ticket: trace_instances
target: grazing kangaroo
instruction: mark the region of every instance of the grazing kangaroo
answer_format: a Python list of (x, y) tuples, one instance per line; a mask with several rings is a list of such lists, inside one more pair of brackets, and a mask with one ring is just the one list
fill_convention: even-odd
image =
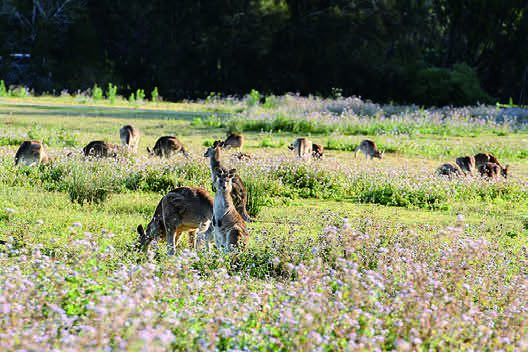
[(101, 158), (106, 157), (116, 157), (120, 146), (102, 141), (93, 141), (86, 145), (83, 149), (83, 153), (85, 156), (89, 156)]
[(39, 141), (24, 141), (20, 146), (15, 155), (15, 165), (20, 165), (31, 166), (35, 165), (48, 163), (49, 159), (46, 149), (43, 143)]
[(131, 152), (137, 153), (139, 144), (140, 134), (138, 129), (131, 125), (124, 125), (120, 130), (120, 135), (121, 145), (126, 146), (128, 147)]
[(436, 170), (436, 175), (441, 176), (448, 176), (449, 178), (462, 176), (462, 172), (458, 166), (458, 165), (450, 163), (446, 163), (442, 165)]
[(183, 145), (179, 139), (173, 136), (163, 136), (158, 139), (155, 144), (152, 151), (148, 146), (147, 150), (151, 155), (155, 155), (159, 157), (164, 157), (169, 158), (172, 154), (180, 152), (186, 157), (189, 156), (186, 150)]
[(247, 246), (249, 235), (244, 221), (234, 206), (232, 196), (233, 180), (236, 174), (236, 170), (232, 169), (228, 171), (221, 167), (215, 170), (217, 186), (217, 190), (214, 201), (213, 212), (213, 222), (215, 243), (217, 247), (225, 252), (229, 251), (234, 247), (243, 248)]
[(306, 138), (298, 138), (292, 143), (288, 146), (289, 149), (294, 151), (294, 152), (298, 158), (304, 158), (308, 157), (312, 155), (312, 142)]
[(244, 143), (244, 139), (243, 135), (235, 133), (228, 133), (227, 137), (223, 143), (223, 148), (227, 149), (232, 148), (238, 148), (238, 151), (241, 152)]
[(191, 246), (195, 246), (194, 236), (197, 231), (199, 235), (205, 235), (208, 240), (213, 238), (213, 229), (211, 225), (211, 221), (213, 216), (213, 199), (204, 189), (188, 187), (179, 187), (165, 195), (160, 201), (150, 222), (145, 232), (142, 225), (139, 225), (137, 229), (139, 236), (137, 248), (146, 252), (150, 243), (152, 240), (165, 237), (167, 244), (168, 255), (174, 255), (175, 246), (182, 232), (189, 231), (189, 242)]
[(485, 163), (480, 165), (478, 169), (481, 176), (496, 180), (499, 177), (500, 173), (503, 177), (507, 178), (507, 173), (503, 173), (503, 169), (499, 164), (491, 162), (487, 162)]
[(489, 162), (489, 163), (493, 163), (499, 166), (500, 170), (500, 174), (504, 177), (507, 178), (508, 174), (508, 170), (509, 166), (507, 164), (504, 168), (496, 157), (490, 153), (479, 153), (474, 156), (475, 160), (476, 166), (480, 173), (481, 166), (482, 166)]
[(460, 157), (456, 158), (456, 163), (464, 173), (465, 174), (473, 175), (472, 170), (475, 166), (475, 158), (472, 156), (462, 156), (464, 157)]
[(314, 143), (312, 145), (312, 155), (314, 159), (320, 159), (322, 158), (324, 153), (324, 149), (323, 145)]
[(356, 149), (355, 152), (355, 157), (357, 157), (358, 150), (365, 154), (365, 158), (368, 159), (369, 156), (371, 159), (376, 158), (382, 159), (384, 152), (379, 151), (375, 142), (370, 140), (363, 140)]
[[(247, 192), (243, 183), (239, 175), (235, 175), (232, 182), (233, 185), (231, 195), (236, 208), (242, 218), (246, 221), (253, 221), (246, 210), (247, 204)], [(208, 157), (210, 162), (211, 175), (212, 179), (212, 189), (216, 192), (217, 178), (216, 170), (222, 167), (220, 160), (220, 149), (224, 143), (221, 141), (215, 141), (212, 146), (207, 149), (203, 157)]]

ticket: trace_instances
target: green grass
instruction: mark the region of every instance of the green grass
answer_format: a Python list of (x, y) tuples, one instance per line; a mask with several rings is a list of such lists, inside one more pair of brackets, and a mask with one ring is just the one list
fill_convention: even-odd
[[(147, 225), (162, 195), (179, 185), (200, 186), (211, 192), (209, 168), (203, 152), (212, 141), (225, 137), (224, 119), (203, 117), (198, 104), (166, 105), (181, 114), (159, 112), (153, 104), (143, 111), (122, 107), (107, 110), (104, 102), (94, 102), (94, 106), (58, 107), (74, 100), (26, 98), (39, 107), (12, 104), (26, 102), (25, 98), (0, 105), (0, 239), (10, 244), (0, 248), (1, 274), (5, 276), (6, 298), (24, 308), (0, 322), (2, 330), (22, 335), (22, 321), (38, 324), (59, 324), (55, 331), (80, 337), (76, 349), (119, 348), (118, 336), (131, 343), (123, 349), (141, 350), (143, 336), (161, 328), (176, 336), (169, 347), (176, 350), (251, 348), (263, 350), (313, 350), (317, 335), (330, 337), (319, 345), (331, 350), (351, 348), (348, 332), (367, 340), (384, 332), (385, 340), (380, 346), (373, 342), (363, 349), (390, 350), (399, 340), (412, 341), (419, 336), (423, 348), (460, 350), (480, 343), (475, 324), (482, 327), (490, 323), (475, 312), (489, 318), (496, 314), (494, 334), (482, 344), (496, 350), (508, 344), (498, 338), (507, 335), (516, 343), (521, 340), (520, 314), (508, 310), (522, 300), (523, 257), (528, 241), (528, 164), (526, 150), (528, 136), (523, 130), (497, 134), (490, 130), (446, 132), (422, 129), (405, 135), (377, 134), (379, 130), (361, 130), (361, 134), (331, 131), (306, 131), (303, 124), (281, 129), (246, 131), (244, 151), (252, 156), (251, 161), (239, 161), (227, 153), (222, 156), (226, 165), (237, 168), (249, 192), (249, 212), (256, 220), (248, 224), (250, 239), (248, 251), (225, 257), (215, 251), (188, 252), (186, 238), (181, 239), (175, 258), (166, 257), (164, 243), (155, 244), (147, 256), (134, 251), (137, 224)], [(491, 151), (513, 170), (511, 179), (492, 182), (475, 178), (447, 180), (433, 176), (440, 163), (483, 150)], [(139, 156), (89, 162), (76, 153), (90, 140), (102, 139), (118, 144), (120, 126), (132, 122), (142, 133)], [(44, 139), (54, 160), (50, 165), (31, 168), (14, 168), (13, 159), (17, 144), (27, 138)], [(160, 135), (177, 135), (190, 150), (190, 160), (177, 156), (167, 161), (149, 157), (145, 151)], [(286, 145), (303, 134), (328, 148), (323, 160), (304, 163), (295, 159)], [(382, 160), (365, 161), (363, 157), (354, 158), (354, 147), (364, 138), (375, 139), (386, 154)], [(424, 324), (420, 318), (432, 305), (438, 309)], [(26, 346), (23, 338), (10, 338), (14, 349)], [(58, 349), (67, 339), (47, 335)], [(445, 328), (434, 318), (441, 315), (455, 331)], [(91, 323), (98, 335), (91, 335), (90, 329), (76, 330)], [(38, 289), (24, 289), (32, 281)], [(469, 315), (477, 320), (467, 323), (464, 319)], [(76, 320), (67, 328), (68, 317)], [(395, 129), (389, 122), (382, 128)], [(156, 339), (151, 346), (163, 343)]]

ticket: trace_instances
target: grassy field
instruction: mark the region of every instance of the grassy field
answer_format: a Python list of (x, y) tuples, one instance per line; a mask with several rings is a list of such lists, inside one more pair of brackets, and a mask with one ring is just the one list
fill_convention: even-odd
[[(415, 107), (381, 106), (356, 99), (327, 100), (286, 96), (267, 99), (265, 104), (236, 100), (128, 105), (124, 102), (113, 105), (70, 98), (12, 98), (0, 100), (0, 239), (8, 242), (0, 248), (0, 349), (5, 350), (185, 350), (513, 350), (528, 350), (528, 276), (528, 130), (509, 121), (497, 125), (493, 108), (475, 107), (428, 110)], [(250, 192), (250, 211), (257, 221), (248, 224), (251, 239), (248, 250), (228, 257), (213, 250), (191, 251), (182, 240), (175, 257), (166, 257), (164, 244), (155, 244), (146, 256), (133, 251), (137, 224), (147, 225), (161, 196), (172, 188), (184, 185), (211, 188), (207, 160), (201, 155), (212, 141), (224, 137), (227, 129), (243, 131), (248, 141), (244, 149), (253, 159), (241, 162), (226, 154), (223, 162), (237, 168)], [(489, 181), (476, 177), (447, 180), (433, 175), (439, 164), (481, 151), (491, 151), (512, 170), (508, 180)], [(142, 132), (139, 155), (107, 160), (85, 160), (79, 153), (91, 139), (119, 143), (119, 127), (130, 122)], [(20, 143), (28, 138), (46, 142), (53, 160), (50, 165), (28, 168), (14, 166), (14, 154)], [(176, 135), (188, 148), (192, 157), (161, 160), (149, 156), (145, 150), (161, 135)], [(328, 147), (322, 161), (298, 162), (288, 150), (286, 145), (301, 135)], [(384, 159), (369, 161), (354, 157), (354, 148), (364, 137), (376, 140), (385, 153)]]

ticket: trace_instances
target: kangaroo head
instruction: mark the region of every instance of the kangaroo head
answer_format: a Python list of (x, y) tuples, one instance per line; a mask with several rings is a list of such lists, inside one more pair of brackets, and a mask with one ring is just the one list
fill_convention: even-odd
[(506, 167), (501, 168), (501, 175), (505, 178), (509, 177), (508, 176), (508, 173), (509, 165), (504, 166)]
[(162, 235), (160, 226), (159, 225), (159, 219), (154, 217), (148, 225), (146, 231), (141, 224), (137, 228), (138, 235), (139, 235), (136, 247), (139, 250), (146, 251), (147, 248), (151, 241), (158, 238)]
[(223, 147), (225, 142), (218, 140), (214, 142), (212, 146), (207, 148), (206, 152), (204, 153), (204, 157), (209, 157), (214, 156), (216, 152), (219, 152), (219, 148)]
[(217, 182), (217, 188), (222, 191), (225, 192), (230, 193), (232, 190), (232, 180), (236, 174), (236, 169), (232, 169), (228, 171), (224, 168), (219, 168), (216, 170)]
[(374, 157), (381, 159), (383, 158), (384, 151), (375, 151), (374, 153)]

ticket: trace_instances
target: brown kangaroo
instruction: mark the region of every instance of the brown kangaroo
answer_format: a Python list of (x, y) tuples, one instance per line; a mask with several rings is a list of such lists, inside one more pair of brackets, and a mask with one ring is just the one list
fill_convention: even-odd
[(373, 158), (377, 158), (382, 159), (384, 152), (379, 151), (375, 142), (371, 140), (363, 140), (356, 149), (355, 152), (355, 157), (357, 157), (357, 155), (358, 151), (359, 151), (365, 154), (365, 158), (368, 159), (369, 156), (372, 161)]
[(135, 153), (137, 153), (139, 144), (140, 134), (138, 129), (131, 125), (124, 125), (120, 130), (120, 135), (121, 145), (128, 147), (129, 150)]
[(502, 172), (502, 167), (498, 164), (491, 162), (487, 162), (485, 163), (480, 165), (479, 169), (478, 169), (481, 176), (496, 180), (499, 176), (501, 173), (506, 179), (506, 177)]
[(448, 176), (449, 178), (462, 176), (462, 172), (458, 166), (458, 165), (450, 163), (446, 163), (442, 165), (436, 170), (436, 175), (441, 176)]
[(312, 142), (306, 138), (298, 138), (292, 143), (288, 146), (288, 149), (293, 150), (297, 157), (300, 158), (304, 158), (308, 157), (312, 155)]
[(238, 148), (239, 153), (241, 151), (244, 143), (244, 139), (243, 135), (235, 133), (228, 133), (227, 137), (223, 143), (223, 148), (227, 149), (232, 148)]
[(233, 247), (244, 248), (247, 246), (249, 235), (244, 221), (234, 206), (232, 197), (231, 196), (233, 183), (232, 182), (236, 174), (236, 170), (232, 169), (228, 171), (221, 167), (215, 170), (216, 175), (217, 189), (214, 201), (213, 211), (213, 215), (214, 238), (217, 248), (225, 252), (230, 251)]
[(322, 158), (324, 153), (324, 149), (323, 145), (314, 143), (312, 145), (312, 155), (314, 159), (320, 159)]
[(119, 150), (119, 146), (109, 143), (102, 141), (93, 141), (86, 145), (83, 149), (83, 153), (85, 156), (89, 156), (101, 158), (106, 157), (116, 157)]
[(482, 166), (489, 162), (498, 165), (500, 169), (500, 173), (503, 177), (507, 178), (508, 174), (508, 170), (509, 166), (507, 164), (504, 168), (496, 157), (490, 153), (480, 153), (476, 154), (474, 158), (475, 158), (476, 167), (479, 171), (480, 173), (481, 166)]
[(31, 141), (24, 141), (20, 146), (17, 151), (15, 155), (15, 165), (20, 165), (31, 166), (41, 164), (45, 164), (49, 162), (49, 158), (47, 153), (46, 148), (42, 142), (33, 140)]
[(155, 155), (159, 157), (164, 157), (168, 158), (175, 153), (181, 152), (185, 157), (189, 156), (186, 150), (183, 145), (179, 139), (173, 136), (163, 136), (158, 139), (155, 144), (153, 150), (147, 147), (147, 151), (152, 155)]
[[(233, 183), (231, 196), (232, 196), (235, 207), (241, 216), (245, 221), (253, 221), (249, 215), (246, 210), (247, 206), (247, 199), (248, 195), (244, 185), (239, 175), (235, 175), (232, 182)], [(209, 147), (204, 154), (204, 157), (208, 157), (210, 162), (211, 175), (212, 179), (212, 187), (213, 191), (217, 191), (216, 186), (217, 182), (216, 175), (216, 170), (222, 167), (220, 160), (221, 156), (220, 152), (223, 142), (221, 141), (215, 141), (212, 147)]]
[(465, 174), (473, 175), (472, 170), (475, 166), (475, 158), (472, 156), (462, 156), (464, 157), (460, 157), (456, 158), (456, 163), (464, 173)]
[(189, 242), (191, 246), (196, 246), (194, 236), (197, 231), (200, 236), (204, 234), (208, 240), (213, 238), (213, 229), (211, 225), (211, 221), (213, 216), (213, 200), (209, 193), (203, 189), (199, 188), (185, 187), (179, 187), (165, 195), (160, 201), (150, 222), (145, 232), (142, 225), (139, 225), (137, 229), (139, 236), (137, 248), (146, 252), (150, 243), (152, 240), (165, 237), (167, 244), (168, 255), (174, 255), (175, 246), (182, 232), (189, 231)]

